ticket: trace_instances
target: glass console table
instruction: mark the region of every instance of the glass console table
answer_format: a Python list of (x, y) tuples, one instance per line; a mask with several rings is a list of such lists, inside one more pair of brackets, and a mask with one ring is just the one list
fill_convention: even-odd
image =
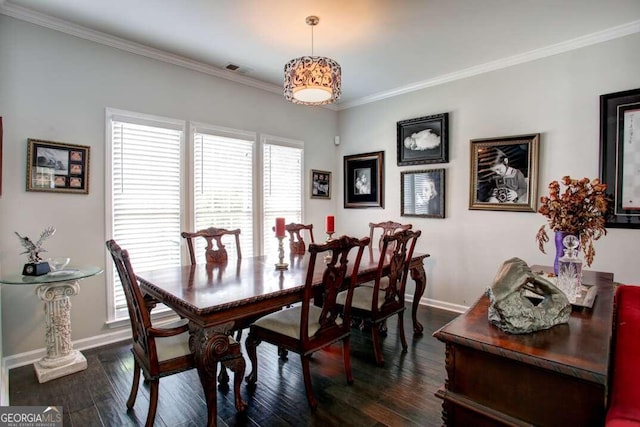
[(0, 278), (0, 283), (10, 285), (36, 285), (35, 293), (44, 301), (45, 317), (45, 332), (46, 356), (34, 363), (35, 372), (40, 383), (46, 382), (87, 368), (87, 361), (80, 351), (73, 349), (71, 341), (71, 320), (70, 316), (71, 306), (70, 297), (79, 294), (79, 281), (86, 278), (97, 275), (103, 272), (102, 268), (91, 266), (83, 266), (49, 273), (39, 276), (24, 276), (18, 273)]

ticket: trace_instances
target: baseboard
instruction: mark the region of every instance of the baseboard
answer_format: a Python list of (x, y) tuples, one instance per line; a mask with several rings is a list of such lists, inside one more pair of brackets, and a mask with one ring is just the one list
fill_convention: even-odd
[(0, 365), (0, 406), (9, 406), (9, 393), (8, 380), (9, 376), (8, 374), (8, 370), (3, 359)]
[[(460, 313), (464, 313), (469, 307), (461, 305), (453, 304), (443, 301), (426, 298), (422, 297), (420, 300), (419, 304), (422, 305), (454, 312)], [(405, 294), (405, 301), (409, 303), (413, 303), (413, 294)]]
[[(8, 373), (11, 369), (27, 365), (33, 363), (46, 355), (46, 349), (42, 348), (31, 351), (8, 356), (3, 358), (0, 365), (0, 392), (0, 405), (5, 406), (8, 404)], [(126, 340), (131, 339), (131, 330), (127, 328), (121, 330), (79, 340), (73, 342), (73, 348), (81, 351)], [(426, 298), (422, 298), (419, 304), (449, 311), (461, 313), (466, 311), (469, 307)], [(411, 298), (407, 298), (407, 302), (412, 302)], [(171, 319), (165, 320), (170, 321)]]
[(420, 299), (420, 305), (424, 305), (436, 308), (459, 313), (464, 313), (469, 307), (461, 305), (456, 304), (452, 304), (447, 302), (436, 300), (425, 298)]
[[(123, 329), (123, 330), (100, 335), (72, 342), (73, 348), (79, 350), (84, 350), (123, 341), (131, 338), (131, 329)], [(2, 359), (2, 366), (3, 374), (11, 369), (27, 365), (33, 363), (46, 355), (46, 349), (43, 348), (31, 351), (8, 356)]]

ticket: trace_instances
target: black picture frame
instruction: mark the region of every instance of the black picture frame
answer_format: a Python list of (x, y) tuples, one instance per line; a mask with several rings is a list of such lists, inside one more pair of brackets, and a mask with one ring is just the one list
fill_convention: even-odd
[(34, 139), (28, 139), (26, 186), (26, 191), (47, 192), (57, 192), (83, 194), (89, 194), (89, 175), (90, 147), (86, 146)]
[(423, 117), (405, 120), (397, 122), (397, 165), (401, 166), (422, 164), (443, 163), (448, 163), (449, 135), (449, 124), (448, 113), (442, 113)]
[(540, 134), (528, 134), (503, 137), (471, 140), (470, 167), (470, 184), (469, 209), (532, 212), (536, 212), (538, 197), (538, 167)]
[(432, 169), (430, 170), (419, 170), (405, 171), (401, 172), (401, 216), (408, 216), (430, 218), (445, 218), (445, 169)]
[(344, 208), (359, 208), (384, 207), (384, 151), (344, 156)]
[(311, 169), (311, 198), (316, 199), (331, 199), (331, 172), (329, 171)]
[(636, 89), (600, 95), (600, 180), (607, 185), (606, 193), (611, 202), (606, 220), (606, 228), (640, 228), (640, 180), (635, 172), (640, 165), (640, 119), (640, 89)]

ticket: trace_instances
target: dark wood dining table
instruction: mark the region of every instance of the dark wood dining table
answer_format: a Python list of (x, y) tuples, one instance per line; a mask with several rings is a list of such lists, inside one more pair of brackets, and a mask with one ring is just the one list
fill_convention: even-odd
[[(289, 265), (286, 270), (275, 269), (276, 258), (272, 256), (261, 256), (232, 260), (224, 266), (206, 264), (174, 266), (141, 273), (137, 275), (142, 291), (170, 308), (182, 317), (189, 320), (190, 328), (192, 347), (208, 407), (208, 426), (215, 426), (217, 416), (216, 371), (205, 363), (209, 360), (219, 360), (220, 354), (210, 354), (222, 350), (210, 343), (221, 342), (221, 336), (225, 336), (234, 330), (245, 326), (246, 321), (301, 301), (305, 283), (309, 254), (286, 257)], [(426, 286), (426, 275), (423, 261), (430, 255), (414, 253), (410, 265), (410, 274), (415, 283), (412, 314), (415, 335), (422, 334), (423, 327), (416, 319), (417, 308)], [(363, 255), (357, 280), (360, 283), (375, 279), (380, 253), (377, 249), (366, 249)], [(241, 400), (239, 386), (234, 386), (236, 408), (242, 410), (247, 405)], [(315, 283), (321, 284), (323, 268), (316, 268)], [(318, 258), (317, 263), (325, 262), (322, 258)]]

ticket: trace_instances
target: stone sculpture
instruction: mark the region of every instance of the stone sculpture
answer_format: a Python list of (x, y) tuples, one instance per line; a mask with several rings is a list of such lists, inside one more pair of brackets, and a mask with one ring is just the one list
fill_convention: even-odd
[[(571, 312), (571, 306), (565, 294), (543, 277), (532, 272), (526, 263), (518, 258), (511, 258), (503, 263), (496, 276), (493, 285), (487, 292), (490, 302), (488, 313), (489, 322), (508, 333), (517, 334), (522, 334), (550, 328), (558, 324), (567, 323)], [(536, 304), (524, 295), (528, 291), (532, 292), (541, 298), (540, 302)]]

